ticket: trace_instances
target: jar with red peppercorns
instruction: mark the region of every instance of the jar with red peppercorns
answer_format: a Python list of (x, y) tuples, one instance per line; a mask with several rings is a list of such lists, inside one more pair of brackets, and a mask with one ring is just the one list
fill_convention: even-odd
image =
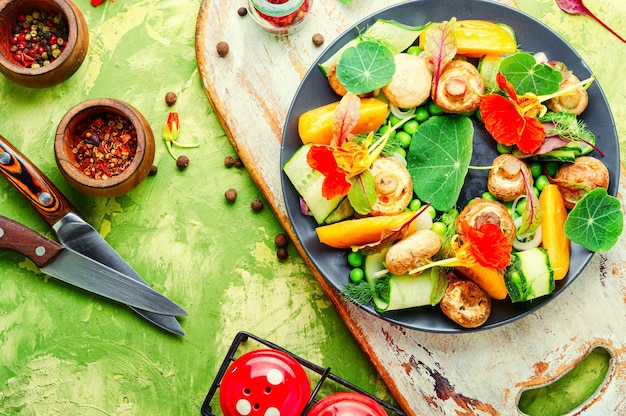
[(309, 13), (313, 0), (248, 0), (248, 7), (250, 14), (255, 21), (264, 30), (270, 33), (278, 35), (289, 35), (299, 30)]

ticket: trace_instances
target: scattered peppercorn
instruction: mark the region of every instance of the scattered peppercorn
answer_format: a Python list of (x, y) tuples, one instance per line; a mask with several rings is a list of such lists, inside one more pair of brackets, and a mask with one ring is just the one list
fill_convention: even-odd
[(277, 247), (281, 248), (286, 247), (288, 243), (288, 239), (286, 235), (284, 233), (281, 233), (277, 234), (274, 241)]
[(243, 163), (241, 159), (240, 158), (236, 158), (234, 161), (234, 165), (239, 168), (242, 167), (243, 167)]
[(320, 46), (324, 43), (324, 38), (322, 34), (317, 33), (313, 35), (312, 40), (312, 41), (314, 45), (319, 47)]
[(149, 176), (153, 176), (157, 174), (158, 170), (158, 167), (156, 165), (152, 165), (150, 169), (148, 174)]
[(235, 162), (234, 158), (231, 156), (226, 156), (224, 159), (224, 163), (227, 168), (230, 168), (234, 166)]
[(253, 211), (258, 212), (262, 210), (264, 205), (262, 201), (258, 199), (252, 200), (251, 207)]
[(220, 41), (216, 46), (216, 50), (219, 56), (222, 57), (223, 57), (227, 55), (229, 51), (229, 47), (228, 43), (224, 41)]
[(226, 200), (230, 203), (234, 203), (237, 197), (237, 192), (234, 188), (230, 188), (224, 193)]
[(165, 97), (165, 101), (168, 106), (171, 106), (175, 104), (177, 100), (177, 96), (176, 93), (169, 91), (171, 92), (167, 92)]
[(286, 260), (288, 257), (288, 251), (286, 248), (282, 247), (278, 249), (276, 253), (278, 259), (282, 261)]
[(186, 156), (182, 155), (177, 158), (176, 164), (179, 169), (179, 170), (183, 170), (188, 167), (189, 163), (189, 158)]
[(242, 17), (247, 15), (248, 11), (246, 7), (240, 7), (238, 10), (238, 15)]

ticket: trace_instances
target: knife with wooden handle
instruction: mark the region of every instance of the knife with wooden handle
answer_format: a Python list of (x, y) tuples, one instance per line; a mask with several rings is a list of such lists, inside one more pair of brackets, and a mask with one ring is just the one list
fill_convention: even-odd
[(33, 261), (42, 272), (70, 284), (85, 290), (128, 305), (158, 314), (173, 315), (182, 315), (187, 314), (184, 310), (166, 297), (147, 286), (119, 272), (63, 246), (31, 229), (8, 218), (0, 215), (0, 249), (13, 251), (24, 255)]
[[(0, 135), (0, 172), (6, 178), (53, 229), (59, 241), (62, 245), (130, 277), (141, 283), (146, 283), (132, 268), (76, 210), (69, 201), (47, 177), (24, 155), (7, 140)], [(185, 335), (176, 317), (158, 314), (130, 306), (134, 311), (152, 323), (170, 332), (180, 335)]]

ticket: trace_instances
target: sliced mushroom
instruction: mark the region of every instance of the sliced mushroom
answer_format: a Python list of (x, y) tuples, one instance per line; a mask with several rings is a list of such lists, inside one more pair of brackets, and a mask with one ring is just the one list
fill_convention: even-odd
[(422, 229), (416, 231), (397, 243), (390, 247), (386, 255), (385, 263), (390, 273), (397, 275), (403, 275), (418, 267), (422, 266), (440, 250), (442, 242), (441, 236), (430, 229)]
[(400, 108), (411, 108), (416, 107), (424, 103), (428, 98), (430, 94), (430, 87), (432, 80), (432, 74), (427, 63), (424, 59), (417, 56), (405, 53), (400, 53), (394, 56), (396, 68), (395, 72), (389, 84), (381, 88), (383, 93), (390, 103)]
[(460, 60), (453, 60), (446, 65), (438, 81), (437, 85), (433, 84), (431, 94), (434, 102), (444, 111), (450, 113), (461, 114), (471, 112), (478, 108), (481, 96), (485, 93), (485, 87), (483, 79), (475, 66), (466, 61)]
[(514, 242), (516, 234), (516, 228), (513, 219), (504, 205), (500, 202), (481, 198), (475, 198), (472, 202), (466, 205), (456, 218), (456, 227), (457, 233), (462, 236), (462, 223), (466, 222), (475, 229), (486, 223), (492, 223), (500, 226), (502, 230), (512, 244)]
[[(546, 104), (548, 108), (554, 112), (566, 112), (578, 115), (582, 113), (586, 108), (588, 104), (588, 92), (582, 87), (578, 87), (571, 92), (548, 100)], [(566, 68), (564, 64), (551, 62), (551, 65), (562, 72), (563, 78), (559, 86), (559, 91), (563, 90), (572, 86), (580, 82), (579, 78)]]
[(582, 156), (575, 159), (574, 163), (562, 165), (555, 176), (557, 180), (566, 182), (565, 184), (559, 187), (561, 193), (563, 197), (565, 205), (567, 209), (572, 209), (577, 202), (584, 196), (585, 192), (575, 188), (567, 186), (567, 183), (586, 186), (590, 191), (596, 188), (601, 187), (607, 190), (609, 183), (609, 172), (606, 166), (599, 160), (593, 157), (587, 156)]
[(484, 324), (490, 316), (491, 310), (491, 300), (488, 294), (476, 284), (468, 280), (452, 279), (449, 283), (443, 297), (440, 302), (440, 307), (445, 315), (458, 324), (465, 328), (475, 328)]
[(532, 174), (527, 164), (523, 161), (510, 154), (502, 154), (495, 158), (492, 164), (493, 168), (489, 171), (487, 186), (490, 193), (497, 199), (503, 201), (513, 201), (520, 196), (525, 195), (526, 191), (526, 180), (531, 187), (533, 183)]
[(328, 81), (330, 86), (334, 92), (341, 96), (347, 95), (347, 91), (341, 82), (337, 79), (336, 69), (337, 65), (336, 63), (330, 67), (327, 76)]
[(408, 207), (413, 195), (413, 188), (411, 175), (403, 164), (397, 158), (389, 156), (380, 156), (375, 159), (370, 168), (370, 171), (374, 177), (377, 199), (373, 205), (370, 213), (375, 216), (382, 215), (393, 215), (401, 213)]

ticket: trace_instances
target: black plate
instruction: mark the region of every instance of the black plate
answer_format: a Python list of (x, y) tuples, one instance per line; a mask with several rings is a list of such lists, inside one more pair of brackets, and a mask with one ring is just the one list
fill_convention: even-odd
[[(387, 19), (414, 26), (426, 23), (447, 20), (453, 17), (460, 19), (479, 19), (505, 23), (515, 30), (519, 47), (528, 52), (545, 52), (549, 59), (563, 62), (582, 80), (591, 75), (591, 71), (576, 51), (558, 35), (539, 21), (521, 11), (501, 4), (478, 0), (416, 0), (392, 6), (364, 19), (330, 45), (306, 74), (295, 96), (288, 113), (282, 142), (281, 167), (301, 145), (297, 130), (297, 122), (300, 115), (308, 110), (340, 99), (331, 89), (317, 64), (326, 60), (344, 44), (358, 35), (358, 28), (363, 29), (372, 24), (378, 19)], [(521, 318), (539, 309), (557, 296), (575, 280), (591, 259), (593, 254), (577, 244), (572, 244), (570, 270), (565, 278), (557, 282), (555, 291), (550, 295), (531, 302), (513, 304), (508, 299), (494, 302), (489, 320), (482, 327), (472, 330), (464, 329), (447, 318), (438, 307), (423, 307), (378, 314), (370, 304), (361, 307), (373, 315), (407, 328), (440, 333), (459, 333), (494, 328)], [(298, 238), (315, 266), (331, 285), (340, 291), (348, 283), (350, 268), (347, 262), (347, 251), (330, 248), (320, 243), (315, 232), (316, 222), (300, 213), (299, 196), (286, 176), (282, 172), (282, 185), (287, 211)], [(616, 196), (619, 174), (619, 148), (614, 121), (604, 93), (596, 80), (589, 89), (589, 105), (581, 117), (597, 138), (597, 144), (606, 156), (602, 157), (595, 152), (590, 154), (601, 159), (609, 168), (611, 179), (608, 191), (612, 195)], [(471, 165), (489, 165), (496, 155), (495, 142), (480, 124), (475, 123), (474, 149)], [(468, 200), (481, 195), (486, 189), (487, 171), (470, 170), (457, 205), (461, 209)]]

